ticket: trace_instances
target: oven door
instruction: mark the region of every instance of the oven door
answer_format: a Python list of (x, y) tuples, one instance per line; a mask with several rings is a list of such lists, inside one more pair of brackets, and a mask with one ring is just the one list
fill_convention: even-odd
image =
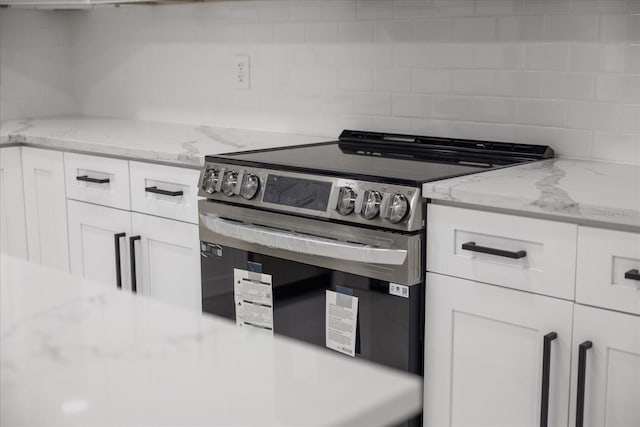
[(422, 335), (424, 286), (422, 280), (422, 234), (404, 234), (368, 229), (204, 201), (200, 202), (200, 226), (203, 311), (236, 320), (234, 270), (259, 272), (270, 276), (273, 296), (273, 332), (325, 347), (326, 343), (327, 290), (358, 297), (358, 307), (355, 334), (355, 356), (414, 373), (422, 374)]

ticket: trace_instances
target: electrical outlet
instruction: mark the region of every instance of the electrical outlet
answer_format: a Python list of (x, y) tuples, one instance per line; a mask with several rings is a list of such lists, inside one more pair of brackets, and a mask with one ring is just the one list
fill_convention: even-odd
[(236, 89), (250, 89), (250, 59), (249, 55), (235, 55), (235, 66), (234, 70), (235, 74), (235, 85)]

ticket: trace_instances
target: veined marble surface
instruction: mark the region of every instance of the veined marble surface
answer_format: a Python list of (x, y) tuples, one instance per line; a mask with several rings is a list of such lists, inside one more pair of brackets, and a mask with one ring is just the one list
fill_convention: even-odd
[(0, 425), (5, 427), (26, 425), (105, 426), (171, 425), (266, 426), (354, 425), (371, 426), (391, 425), (419, 413), (422, 405), (422, 380), (418, 377), (288, 339), (240, 329), (223, 319), (182, 310), (124, 291), (119, 291), (21, 260), (0, 255)]
[(199, 166), (204, 165), (204, 155), (328, 141), (336, 137), (303, 135), (203, 126), (102, 118), (80, 117), (61, 117), (7, 121), (0, 124), (0, 144), (22, 143), (59, 149), (125, 157), (133, 159)]
[(602, 162), (561, 159), (551, 159), (543, 161), (445, 180), (423, 184), (423, 196), (431, 199), (525, 212), (584, 222), (596, 222), (604, 225), (613, 224), (635, 231), (640, 231), (640, 166)]

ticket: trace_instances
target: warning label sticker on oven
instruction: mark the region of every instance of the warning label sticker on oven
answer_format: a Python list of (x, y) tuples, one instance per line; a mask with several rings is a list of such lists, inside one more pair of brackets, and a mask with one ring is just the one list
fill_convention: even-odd
[(236, 324), (241, 327), (246, 327), (258, 330), (266, 333), (273, 334), (273, 306), (272, 275), (264, 274), (238, 269), (234, 269), (234, 295), (236, 319)]
[(358, 306), (358, 297), (326, 290), (326, 347), (353, 357), (355, 357), (355, 352)]

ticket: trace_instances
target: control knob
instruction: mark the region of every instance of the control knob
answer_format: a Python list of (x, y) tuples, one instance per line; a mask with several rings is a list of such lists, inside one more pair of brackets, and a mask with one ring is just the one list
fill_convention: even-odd
[(364, 199), (361, 211), (362, 216), (367, 219), (372, 219), (376, 217), (379, 213), (380, 209), (380, 205), (382, 197), (380, 192), (373, 190), (369, 190), (364, 192)]
[(356, 192), (349, 187), (342, 187), (339, 192), (337, 205), (336, 210), (342, 215), (348, 215), (353, 212), (355, 206), (356, 196)]
[(407, 199), (404, 195), (396, 193), (392, 195), (388, 206), (387, 215), (386, 215), (389, 222), (394, 223), (398, 223), (404, 219), (407, 215), (409, 211), (409, 203)]
[(218, 181), (219, 170), (212, 168), (206, 170), (204, 175), (202, 184), (202, 188), (205, 192), (209, 194), (213, 194), (216, 190), (217, 185)]
[(227, 171), (224, 175), (222, 185), (222, 192), (227, 196), (234, 196), (238, 180), (238, 173), (234, 171)]
[(249, 173), (244, 175), (241, 186), (240, 190), (240, 194), (244, 199), (249, 200), (255, 197), (255, 196), (259, 190), (260, 186), (260, 181), (259, 177), (252, 173)]

